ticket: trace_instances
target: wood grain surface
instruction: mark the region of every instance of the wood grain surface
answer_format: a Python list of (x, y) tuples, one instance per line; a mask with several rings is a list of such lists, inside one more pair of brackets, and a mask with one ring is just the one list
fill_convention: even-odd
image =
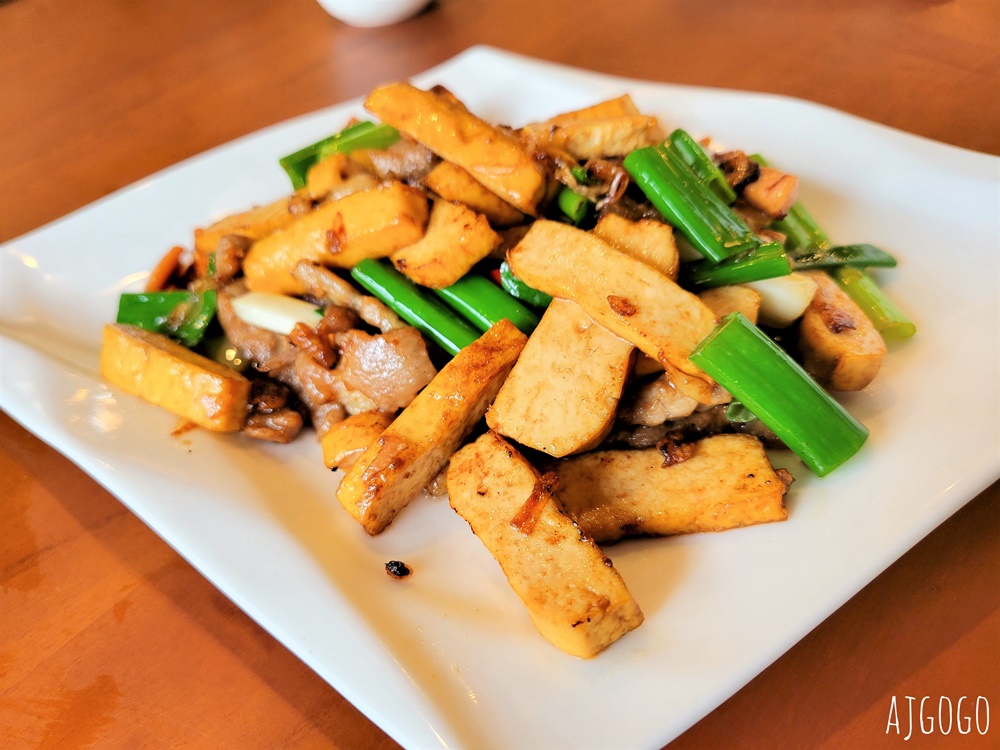
[[(1000, 153), (1000, 5), (984, 0), (956, 2), (923, 1), (681, 2), (588, 3), (577, 0), (440, 0), (415, 19), (381, 29), (353, 29), (331, 18), (312, 0), (87, 0), (10, 0), (0, 3), (0, 241), (13, 238), (173, 163), (275, 122), (362, 94), (379, 83), (408, 77), (478, 43), (627, 77), (775, 93), (805, 98), (936, 140), (995, 154)], [(389, 748), (396, 744), (219, 593), (116, 500), (64, 458), (0, 413), (0, 747), (7, 748)], [(946, 522), (751, 683), (669, 746), (674, 750), (704, 748), (1000, 748), (1000, 487), (996, 484)], [(988, 735), (914, 735), (910, 742), (885, 732), (891, 699), (908, 696), (987, 696), (995, 715)]]

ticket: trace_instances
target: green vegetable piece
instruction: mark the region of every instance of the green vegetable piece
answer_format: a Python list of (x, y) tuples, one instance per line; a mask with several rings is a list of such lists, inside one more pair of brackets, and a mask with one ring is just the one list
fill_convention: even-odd
[(147, 330), (168, 335), (189, 348), (197, 345), (202, 339), (216, 312), (217, 298), (216, 292), (212, 290), (199, 293), (181, 290), (177, 291), (134, 293), (121, 294), (116, 322), (137, 326)]
[(755, 421), (757, 418), (745, 405), (738, 401), (733, 400), (727, 407), (724, 413), (726, 420), (735, 424), (745, 424)]
[(589, 208), (590, 202), (586, 197), (564, 186), (557, 195), (557, 203), (560, 209), (567, 218), (576, 226), (580, 224), (586, 216)]
[(376, 124), (370, 121), (363, 121), (350, 126), (335, 134), (279, 159), (279, 162), (288, 175), (292, 183), (293, 189), (298, 190), (305, 186), (309, 169), (317, 162), (335, 153), (348, 153), (360, 149), (383, 149), (389, 147), (399, 139), (399, 132), (390, 126), (383, 124)]
[(699, 253), (718, 264), (729, 257), (755, 249), (760, 243), (754, 234), (717, 195), (704, 185), (686, 163), (672, 150), (663, 146), (640, 148), (630, 153), (624, 160), (625, 169), (650, 201), (670, 223), (676, 227)]
[(476, 274), (469, 274), (448, 287), (432, 290), (450, 306), (475, 326), (484, 332), (502, 319), (506, 318), (525, 334), (530, 334), (538, 324), (539, 319), (532, 311), (521, 304), (501, 288), (484, 277)]
[(768, 243), (756, 249), (728, 259), (717, 264), (707, 260), (699, 262), (685, 270), (685, 284), (696, 289), (705, 289), (724, 285), (739, 284), (787, 275), (791, 273), (792, 267), (780, 243)]
[(727, 315), (691, 354), (690, 359), (714, 378), (767, 426), (819, 476), (824, 476), (852, 457), (867, 439), (868, 431), (828, 394), (795, 362), (771, 340), (738, 312)]
[(898, 340), (912, 337), (916, 331), (916, 326), (888, 297), (871, 276), (858, 268), (844, 267), (831, 272), (833, 278), (864, 312), (881, 335), (887, 338)]
[(736, 199), (736, 194), (717, 165), (708, 157), (701, 145), (682, 129), (677, 129), (670, 136), (668, 140), (671, 149), (677, 153), (705, 185), (709, 187), (718, 197), (728, 205), (732, 205)]
[[(797, 259), (800, 255), (808, 257), (811, 253), (846, 257), (857, 255), (861, 260), (857, 262), (840, 262), (829, 265), (826, 269), (834, 279), (864, 312), (883, 337), (893, 339), (904, 339), (915, 335), (916, 326), (889, 298), (872, 277), (863, 271), (860, 267), (892, 267), (896, 265), (895, 259), (887, 253), (871, 245), (834, 246), (830, 239), (801, 204), (796, 202), (785, 218), (773, 224), (774, 228), (786, 235), (786, 249), (796, 251), (792, 256), (796, 267), (800, 267)], [(764, 160), (755, 155), (754, 159), (764, 164)], [(865, 262), (872, 259), (877, 262)]]
[(500, 266), (500, 275), (502, 288), (515, 299), (537, 308), (547, 308), (552, 300), (551, 296), (526, 284), (514, 275), (507, 262), (503, 261)]
[(833, 243), (812, 217), (800, 203), (795, 203), (784, 218), (773, 223), (772, 227), (786, 235), (786, 246), (787, 250), (809, 249), (826, 250), (832, 247)]
[(857, 268), (878, 267), (891, 268), (897, 265), (896, 259), (890, 254), (871, 244), (863, 243), (854, 245), (831, 246), (826, 248), (808, 247), (794, 251), (790, 256), (793, 265), (796, 270), (838, 268), (848, 266)]
[(414, 326), (453, 356), (481, 335), (430, 293), (417, 285), (386, 262), (372, 259), (366, 259), (357, 264), (351, 271), (352, 278), (360, 285), (387, 305), (408, 323)]
[(570, 168), (571, 173), (578, 183), (583, 184), (587, 184), (590, 182), (590, 178), (587, 169), (578, 165)]

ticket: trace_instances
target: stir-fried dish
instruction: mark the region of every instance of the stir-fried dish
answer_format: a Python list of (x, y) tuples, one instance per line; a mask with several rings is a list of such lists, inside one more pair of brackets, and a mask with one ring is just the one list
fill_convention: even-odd
[(765, 448), (788, 448), (821, 477), (858, 452), (869, 433), (829, 393), (864, 389), (876, 376), (886, 353), (885, 339), (912, 336), (914, 325), (885, 297), (868, 268), (895, 266), (894, 258), (873, 245), (835, 245), (797, 201), (798, 181), (757, 155), (718, 149), (639, 111), (628, 95), (516, 129), (487, 123), (443, 87), (425, 91), (400, 82), (375, 89), (364, 104), (377, 121), (350, 122), (344, 130), (280, 160), (292, 181), (291, 195), (196, 230), (191, 248), (174, 247), (151, 273), (145, 292), (122, 295), (117, 322), (105, 328), (101, 367), (107, 382), (173, 411), (192, 425), (285, 444), (311, 425), (327, 466), (343, 473), (330, 489), (369, 535), (380, 534), (420, 493), (444, 494), (499, 563), (540, 633), (568, 653), (591, 657), (642, 622), (643, 614), (601, 546), (628, 537), (718, 531), (785, 519), (790, 472), (772, 467)]

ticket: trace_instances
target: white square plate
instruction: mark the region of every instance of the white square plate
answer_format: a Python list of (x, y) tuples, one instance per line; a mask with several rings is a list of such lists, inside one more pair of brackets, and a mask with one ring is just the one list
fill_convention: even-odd
[[(646, 623), (590, 662), (566, 656), (538, 636), (492, 558), (443, 499), (418, 498), (381, 537), (369, 539), (335, 500), (336, 477), (323, 468), (318, 445), (307, 436), (286, 447), (200, 432), (171, 438), (175, 417), (105, 386), (96, 374), (101, 327), (114, 318), (118, 293), (138, 285), (168, 246), (189, 243), (192, 228), (289, 191), (277, 158), (336, 130), (363, 109), (354, 101), (270, 128), (181, 163), (0, 248), (0, 407), (94, 476), (235, 602), (399, 742), (408, 747), (660, 747), (717, 706), (877, 575), (906, 550), (1000, 475), (1000, 315), (999, 160), (914, 137), (812, 104), (770, 96), (629, 81), (573, 70), (478, 46), (415, 78), (417, 85), (445, 84), (486, 120), (516, 125), (629, 92), (642, 110), (693, 133), (766, 156), (801, 178), (803, 202), (838, 242), (870, 241), (897, 254), (901, 266), (883, 276), (888, 291), (918, 323), (918, 337), (893, 349), (874, 386), (845, 402), (872, 432), (857, 458), (820, 481), (787, 457), (795, 476), (788, 522), (719, 534), (623, 543), (608, 550), (646, 615)], [(389, 559), (404, 559), (416, 572), (403, 582), (389, 579), (382, 565)]]

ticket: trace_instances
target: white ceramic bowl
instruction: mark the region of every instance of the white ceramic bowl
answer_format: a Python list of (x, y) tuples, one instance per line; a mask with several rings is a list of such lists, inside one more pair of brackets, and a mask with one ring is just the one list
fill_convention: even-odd
[(393, 24), (415, 15), (428, 4), (430, 0), (317, 0), (326, 11), (339, 20), (352, 26), (369, 28)]

